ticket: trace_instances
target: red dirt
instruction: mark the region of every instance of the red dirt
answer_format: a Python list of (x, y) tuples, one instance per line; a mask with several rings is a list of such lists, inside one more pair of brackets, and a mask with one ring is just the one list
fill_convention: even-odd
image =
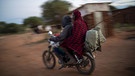
[[(58, 64), (54, 69), (50, 70), (46, 69), (42, 61), (42, 54), (45, 49), (47, 49), (48, 43), (39, 43), (26, 45), (27, 42), (25, 40), (23, 35), (9, 35), (11, 36), (0, 37), (0, 76), (53, 76), (57, 75), (58, 76), (83, 76), (83, 75), (78, 73), (76, 69), (70, 68), (66, 68), (59, 70), (58, 69)], [(97, 52), (96, 59), (96, 66), (95, 70), (92, 74), (91, 76), (135, 76), (135, 39), (125, 39), (128, 37), (134, 34), (135, 34), (135, 32), (117, 32), (115, 36), (107, 39), (107, 40), (102, 46), (102, 52)]]

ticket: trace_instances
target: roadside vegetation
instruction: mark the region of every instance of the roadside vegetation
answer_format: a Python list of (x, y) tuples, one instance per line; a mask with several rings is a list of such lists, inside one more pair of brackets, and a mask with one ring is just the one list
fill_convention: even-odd
[(64, 15), (69, 12), (69, 8), (73, 7), (72, 6), (72, 4), (66, 1), (60, 0), (48, 0), (47, 2), (42, 4), (41, 6), (42, 12), (42, 17), (37, 17), (35, 16), (29, 17), (25, 19), (24, 19), (22, 24), (11, 23), (7, 23), (0, 21), (0, 35), (5, 35), (14, 34), (23, 33), (27, 32), (27, 29), (33, 30), (34, 29), (39, 25), (43, 25), (44, 27), (50, 25), (56, 25), (56, 26), (61, 24), (61, 20), (63, 16)]
[(135, 31), (135, 24), (127, 23), (116, 23), (115, 25), (114, 23), (114, 28), (117, 29), (121, 30), (122, 31)]
[(11, 34), (24, 33), (25, 32), (26, 26), (19, 24), (14, 23), (10, 23), (0, 22), (0, 35), (5, 35), (9, 34), (7, 35)]

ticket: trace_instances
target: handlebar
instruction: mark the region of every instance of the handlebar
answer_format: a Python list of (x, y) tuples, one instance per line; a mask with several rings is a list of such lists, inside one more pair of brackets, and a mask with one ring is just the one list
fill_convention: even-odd
[[(52, 47), (58, 47), (59, 46), (59, 42), (56, 42), (48, 40), (48, 41)], [(52, 32), (53, 31), (49, 31), (48, 34), (50, 37), (55, 37)]]

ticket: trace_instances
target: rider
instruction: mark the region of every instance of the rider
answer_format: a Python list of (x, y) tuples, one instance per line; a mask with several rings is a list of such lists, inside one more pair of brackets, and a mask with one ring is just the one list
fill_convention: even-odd
[(88, 30), (88, 26), (87, 25), (81, 16), (81, 13), (77, 10), (76, 9), (73, 13), (73, 21), (74, 19), (73, 24), (72, 35), (66, 39), (65, 39), (61, 45), (61, 46), (69, 49), (75, 52), (78, 58), (78, 60), (81, 60), (83, 52), (83, 50), (82, 52), (84, 44), (86, 32)]
[(71, 35), (72, 27), (72, 22), (70, 16), (66, 15), (65, 15), (62, 20), (62, 25), (63, 29), (59, 36), (53, 37), (50, 38), (51, 41), (57, 42), (61, 42), (66, 38), (67, 38)]
[[(72, 26), (72, 21), (70, 17), (71, 16), (65, 15), (62, 20), (62, 25), (63, 29), (59, 36), (49, 38), (51, 39), (49, 40), (56, 42), (60, 42), (60, 44), (67, 38), (70, 36), (71, 36), (72, 32), (72, 28), (73, 24)], [(58, 51), (54, 53), (56, 54), (56, 56), (61, 60), (59, 61), (63, 61), (64, 60), (66, 62), (68, 62), (71, 58), (73, 62), (73, 59), (71, 55), (66, 51), (65, 50), (65, 49), (60, 46), (61, 47), (55, 48), (55, 52), (56, 50)], [(61, 59), (60, 53), (63, 57)], [(62, 53), (62, 51), (63, 51), (63, 52)], [(63, 53), (64, 52), (66, 53)], [(67, 60), (65, 60), (65, 59), (66, 59)]]

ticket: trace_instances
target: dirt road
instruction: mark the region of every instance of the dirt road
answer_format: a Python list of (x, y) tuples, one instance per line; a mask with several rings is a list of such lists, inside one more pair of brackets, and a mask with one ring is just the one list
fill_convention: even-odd
[[(79, 74), (76, 69), (70, 68), (66, 68), (59, 70), (58, 69), (59, 66), (56, 66), (56, 68), (51, 70), (46, 69), (42, 61), (42, 54), (45, 48), (46, 50), (48, 45), (47, 43), (38, 43), (28, 44), (26, 45), (23, 40), (24, 40), (22, 36), (18, 35), (14, 36), (15, 35), (10, 35), (12, 36), (8, 36), (2, 37), (0, 39), (0, 76), (56, 76), (85, 76), (80, 74)], [(129, 33), (131, 32), (117, 32), (117, 35), (111, 38), (108, 38), (106, 42), (102, 45), (102, 52), (97, 52), (96, 55), (96, 67), (94, 72), (89, 76), (135, 76), (135, 39), (133, 38), (129, 38), (132, 34), (132, 36), (134, 35), (135, 37), (135, 32)]]

